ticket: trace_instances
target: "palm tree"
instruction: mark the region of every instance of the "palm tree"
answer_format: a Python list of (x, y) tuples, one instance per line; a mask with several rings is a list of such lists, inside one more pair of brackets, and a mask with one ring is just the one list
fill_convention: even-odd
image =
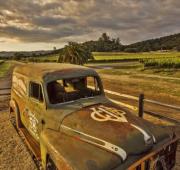
[(60, 53), (59, 57), (58, 62), (65, 62), (73, 64), (83, 65), (83, 64), (87, 63), (88, 59), (92, 59), (92, 54), (86, 47), (81, 44), (79, 44), (75, 42), (69, 42), (69, 44), (65, 46), (61, 53)]

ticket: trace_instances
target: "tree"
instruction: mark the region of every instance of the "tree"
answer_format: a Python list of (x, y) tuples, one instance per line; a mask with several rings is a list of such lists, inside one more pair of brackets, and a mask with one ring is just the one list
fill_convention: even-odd
[(117, 51), (121, 51), (123, 50), (123, 46), (120, 42), (120, 39), (118, 38), (111, 38), (111, 37), (106, 34), (108, 33), (103, 33), (99, 39), (95, 41), (88, 41), (82, 44), (89, 48), (92, 52), (108, 52)]
[(69, 44), (65, 46), (65, 47), (60, 53), (58, 60), (58, 62), (64, 62), (74, 64), (82, 65), (86, 63), (87, 63), (88, 59), (92, 59), (93, 57), (91, 52), (86, 47), (81, 44), (79, 44), (75, 42), (69, 42)]
[(151, 44), (148, 42), (146, 42), (142, 48), (141, 50), (144, 52), (148, 52), (151, 51), (152, 47), (151, 49)]
[(13, 60), (22, 60), (20, 59), (24, 57), (24, 54), (19, 52), (14, 53), (14, 54), (13, 58), (12, 56)]
[(136, 48), (126, 48), (125, 47), (124, 52), (134, 53), (138, 51)]
[(102, 41), (106, 42), (110, 41), (110, 37), (106, 34), (108, 33), (103, 33), (101, 37), (99, 37), (103, 40)]
[(175, 50), (180, 51), (180, 45), (175, 48), (177, 49)]

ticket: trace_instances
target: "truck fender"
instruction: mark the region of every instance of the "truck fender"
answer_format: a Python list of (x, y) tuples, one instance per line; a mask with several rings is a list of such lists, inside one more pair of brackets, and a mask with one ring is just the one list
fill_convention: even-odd
[(58, 135), (59, 134), (61, 133), (54, 130), (49, 129), (45, 129), (41, 132), (40, 139), (41, 156), (41, 158), (43, 169), (46, 169), (47, 159), (49, 155), (56, 166), (57, 168), (67, 170), (73, 170), (73, 169), (64, 158), (60, 153), (56, 151), (55, 147), (51, 144), (51, 137), (49, 137), (53, 134), (52, 133), (57, 137), (57, 140), (60, 139)]

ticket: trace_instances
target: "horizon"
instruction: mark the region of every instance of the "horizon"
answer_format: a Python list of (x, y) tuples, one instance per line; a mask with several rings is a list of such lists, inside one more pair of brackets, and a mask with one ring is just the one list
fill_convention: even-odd
[(97, 40), (104, 31), (111, 37), (115, 38), (119, 37), (123, 45), (126, 45), (151, 39), (153, 39), (179, 33), (180, 24), (179, 20), (180, 16), (180, 1), (176, 0), (160, 0), (156, 1), (152, 0), (145, 2), (141, 0), (137, 1), (127, 0), (126, 2), (119, 0), (114, 0), (110, 2), (106, 0), (97, 1), (93, 0), (88, 1), (88, 0), (81, 1), (73, 0), (69, 1), (48, 0), (44, 1), (40, 0), (25, 1), (19, 0), (14, 1), (10, 0), (5, 1), (0, 0), (0, 51), (31, 51), (52, 50), (54, 46), (58, 49), (66, 45), (68, 41), (83, 42), (93, 40)]
[[(4, 51), (0, 51), (0, 53), (3, 52), (30, 52), (45, 51), (51, 51), (55, 50), (53, 48), (56, 46), (53, 46), (52, 49), (46, 49), (32, 50), (23, 50), (25, 51), (21, 50), (12, 51), (10, 50)], [(164, 36), (151, 38), (149, 39), (144, 40), (135, 42), (133, 43), (132, 44), (141, 42), (150, 40), (162, 38), (168, 36), (179, 34), (180, 34), (180, 32), (178, 33), (176, 33)], [(68, 44), (68, 41), (67, 43), (62, 46), (62, 47), (58, 48), (56, 47), (57, 50), (63, 48), (64, 48), (64, 46)], [(125, 46), (128, 45), (132, 45), (130, 44), (121, 44)], [(83, 42), (78, 42), (81, 43), (85, 43)], [(90, 41), (92, 40), (88, 40), (86, 41)], [(119, 37), (114, 37), (117, 38)]]

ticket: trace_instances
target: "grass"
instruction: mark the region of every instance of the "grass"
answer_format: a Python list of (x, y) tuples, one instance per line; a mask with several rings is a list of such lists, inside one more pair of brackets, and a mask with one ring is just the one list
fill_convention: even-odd
[(174, 57), (176, 58), (171, 58), (155, 59), (142, 59), (141, 61), (144, 65), (145, 67), (149, 67), (164, 68), (180, 68), (180, 57)]
[(57, 60), (59, 56), (60, 55), (48, 55), (50, 56), (45, 56), (37, 58), (41, 61), (46, 60), (52, 61), (56, 60), (57, 62)]
[(0, 64), (4, 63), (4, 60), (0, 60)]
[[(135, 67), (130, 66), (118, 67), (112, 67), (109, 69), (104, 68), (98, 69), (98, 66), (97, 68), (99, 73), (110, 75), (130, 75), (134, 77), (138, 77), (150, 79), (151, 75), (155, 78), (155, 76), (160, 76), (173, 78), (180, 78), (180, 70), (176, 69), (172, 69), (154, 68), (145, 68), (144, 70), (143, 66), (139, 65), (140, 66), (133, 66)], [(97, 69), (96, 68), (95, 65), (93, 68)], [(169, 80), (167, 81), (171, 81), (173, 80)], [(179, 80), (178, 83), (180, 83)], [(146, 75), (148, 76), (145, 76)]]
[[(149, 68), (144, 67), (144, 65), (138, 62), (118, 62), (120, 63), (115, 63), (107, 64), (109, 63), (99, 64), (88, 64), (87, 66), (91, 67), (95, 69), (101, 74), (122, 76), (124, 75), (128, 75), (129, 77), (143, 79), (151, 79), (158, 80), (160, 79), (168, 81), (168, 82), (177, 83), (179, 84), (180, 82), (179, 77), (180, 79), (180, 69), (174, 68)], [(160, 78), (163, 77), (165, 78)], [(179, 79), (176, 79), (177, 78)]]
[[(96, 69), (100, 68), (101, 69), (101, 73), (117, 75), (127, 74), (130, 72), (137, 73), (149, 74), (153, 74), (165, 76), (169, 76), (180, 77), (180, 71), (176, 69), (178, 68), (171, 67), (167, 68), (163, 67), (152, 68), (148, 67), (144, 67), (144, 64), (139, 62), (139, 61), (144, 60), (152, 60), (161, 61), (162, 64), (162, 61), (174, 61), (178, 59), (176, 58), (180, 59), (180, 52), (174, 52), (170, 51), (172, 52), (154, 52), (134, 53), (114, 52), (93, 52), (94, 59), (101, 62), (93, 63), (89, 63), (85, 65)], [(58, 57), (58, 55), (49, 55), (51, 56), (41, 57), (37, 57), (40, 62), (50, 62), (57, 61)], [(124, 60), (129, 60), (129, 62), (120, 62)], [(138, 61), (133, 61), (133, 60), (137, 60)], [(117, 62), (113, 62), (116, 61), (117, 59)]]
[(1, 63), (0, 64), (0, 77), (4, 77), (7, 72), (8, 72), (11, 65), (11, 63), (7, 62), (3, 62)]
[[(159, 69), (144, 69), (140, 67), (138, 68), (113, 68), (113, 67), (110, 69), (97, 69), (97, 71), (103, 79), (104, 85), (105, 88), (107, 83), (108, 84), (112, 86), (110, 89), (113, 89), (114, 91), (118, 91), (118, 87), (122, 93), (133, 94), (138, 94), (144, 92), (142, 93), (148, 94), (148, 95), (150, 99), (153, 95), (152, 99), (160, 100), (160, 101), (168, 103), (170, 98), (174, 100), (179, 100), (180, 94), (180, 80), (178, 79), (169, 79), (174, 77), (176, 78), (180, 78), (180, 70), (175, 70), (167, 71), (169, 70), (160, 69), (157, 71)], [(170, 75), (165, 75), (168, 73)], [(117, 87), (114, 86), (116, 85)]]
[[(130, 61), (144, 59), (164, 58), (169, 58), (180, 57), (180, 52), (150, 52), (138, 53), (134, 53), (116, 52), (93, 52), (94, 60), (91, 62), (110, 62), (128, 60)], [(33, 61), (42, 62), (56, 62), (58, 58), (59, 55), (57, 54), (53, 55), (43, 56), (37, 57), (31, 57), (32, 60), (32, 58), (35, 60)]]
[(41, 56), (35, 57), (23, 58), (23, 62), (24, 61), (30, 62), (28, 61), (33, 62), (57, 62), (58, 58), (59, 55), (57, 55), (59, 54), (55, 55)]
[(100, 61), (104, 61), (109, 60), (107, 61), (116, 60), (134, 60), (156, 58), (169, 58), (180, 57), (180, 52), (153, 52), (137, 53), (128, 53), (112, 52), (94, 52), (93, 55), (95, 60)]

